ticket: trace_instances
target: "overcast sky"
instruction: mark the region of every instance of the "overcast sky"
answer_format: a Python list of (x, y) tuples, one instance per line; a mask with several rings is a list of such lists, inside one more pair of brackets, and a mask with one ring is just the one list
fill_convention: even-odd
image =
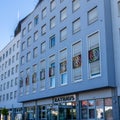
[(23, 18), (32, 11), (37, 3), (38, 0), (1, 0), (0, 5), (0, 50), (4, 48), (10, 40), (14, 34), (14, 31), (16, 27), (19, 20)]

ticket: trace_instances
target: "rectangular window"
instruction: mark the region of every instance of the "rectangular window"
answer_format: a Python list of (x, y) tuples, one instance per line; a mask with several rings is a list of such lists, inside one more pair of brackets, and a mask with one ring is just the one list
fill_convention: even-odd
[(75, 33), (79, 31), (80, 31), (80, 18), (77, 18), (76, 20), (72, 22), (72, 27), (73, 25), (72, 29), (74, 30), (72, 30), (74, 34)]
[(15, 61), (15, 56), (12, 56), (12, 63), (16, 62)]
[(56, 24), (55, 23), (55, 15), (54, 17), (50, 19), (50, 29), (54, 28)]
[(23, 42), (21, 47), (22, 51), (25, 49), (25, 42)]
[(36, 58), (38, 54), (38, 48), (37, 47), (33, 49), (33, 58)]
[(27, 55), (26, 61), (28, 61), (26, 62), (30, 61), (31, 56), (31, 52), (28, 52)]
[(55, 36), (54, 34), (51, 38), (50, 36), (50, 48), (54, 47), (55, 45)]
[(38, 40), (38, 32), (37, 30), (34, 34), (34, 41)]
[(20, 44), (20, 40), (18, 40), (17, 43), (17, 48), (18, 48)]
[(61, 79), (60, 84), (63, 85), (67, 84), (67, 49), (63, 49), (65, 50), (60, 51), (60, 77), (61, 75), (60, 81)]
[(26, 33), (26, 29), (25, 27), (22, 31), (22, 36), (24, 37)]
[(42, 35), (46, 34), (46, 24), (44, 24), (41, 28), (41, 33)]
[(14, 43), (13, 47), (13, 51), (15, 51), (15, 47), (16, 45)]
[(41, 90), (45, 89), (45, 60), (42, 60), (40, 63), (41, 68), (40, 69), (40, 88)]
[(17, 52), (16, 55), (16, 60), (20, 59), (19, 58), (19, 52)]
[(80, 41), (78, 42), (74, 44), (73, 43), (72, 49), (73, 53), (71, 54), (73, 54), (72, 63), (73, 70), (71, 71), (73, 71), (73, 75), (71, 76), (73, 76), (73, 80), (76, 81), (81, 80), (82, 76), (82, 72), (81, 61), (82, 47), (82, 45)]
[(15, 72), (16, 71), (17, 74), (18, 70), (18, 63), (16, 66)]
[(55, 56), (54, 55), (49, 58), (50, 60), (49, 74), (50, 80), (50, 88), (54, 88), (55, 86)]
[(31, 21), (28, 25), (28, 33), (32, 28), (32, 23)]
[(50, 9), (51, 11), (55, 9), (56, 5), (56, 4), (55, 0), (51, 0), (50, 5)]
[(89, 36), (88, 37), (88, 54), (89, 68), (90, 77), (95, 76), (100, 74), (100, 57), (99, 42), (99, 32), (97, 32)]
[(72, 10), (75, 11), (80, 8), (80, 0), (72, 0)]
[(34, 25), (35, 27), (38, 23), (39, 19), (38, 14), (34, 19)]
[(31, 38), (30, 36), (27, 40), (27, 46), (28, 48), (31, 44)]
[(60, 41), (66, 40), (67, 38), (67, 27), (66, 27), (61, 30), (60, 31)]
[(46, 42), (44, 41), (45, 42), (41, 43), (41, 53), (44, 53), (46, 49)]
[(88, 12), (88, 24), (92, 24), (93, 22), (97, 21), (98, 17), (98, 11), (96, 6), (95, 8), (94, 8), (89, 11)]
[(120, 18), (120, 1), (118, 1), (118, 15)]
[(67, 8), (66, 7), (64, 8), (60, 11), (60, 20), (62, 21), (67, 18)]
[(22, 66), (25, 62), (25, 57), (23, 55), (21, 58), (21, 64)]
[(42, 19), (46, 17), (47, 13), (46, 6), (42, 11)]

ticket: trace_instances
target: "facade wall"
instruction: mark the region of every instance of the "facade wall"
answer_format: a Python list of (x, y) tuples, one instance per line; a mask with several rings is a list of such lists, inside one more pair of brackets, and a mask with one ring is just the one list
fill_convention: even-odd
[[(85, 1), (77, 0), (70, 1), (68, 0), (52, 0), (48, 2), (47, 0), (44, 0), (39, 2), (39, 3), (32, 13), (28, 15), (26, 19), (22, 22), (21, 35), (21, 45), (20, 52), (21, 50), (20, 59), (19, 88), (18, 101), (23, 102), (24, 114), (25, 119), (45, 119), (49, 120), (60, 119), (78, 119), (76, 120), (83, 119), (119, 119), (118, 114), (118, 105), (115, 86), (116, 88), (114, 65), (113, 43), (112, 24), (111, 4), (109, 0), (99, 0), (95, 1), (91, 0), (83, 0)], [(75, 1), (78, 5), (74, 7), (75, 3)]]
[(20, 48), (20, 34), (18, 34), (12, 41), (11, 40), (5, 48), (0, 51), (0, 109), (4, 108), (4, 107), (8, 109), (11, 113), (14, 108), (15, 108), (17, 112), (20, 110), (21, 110), (22, 104), (17, 102), (18, 91), (18, 87), (19, 81), (18, 82), (19, 68), (19, 64)]

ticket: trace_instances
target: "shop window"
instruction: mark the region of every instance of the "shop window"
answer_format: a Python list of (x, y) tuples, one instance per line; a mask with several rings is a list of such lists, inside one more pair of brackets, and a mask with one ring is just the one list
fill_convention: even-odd
[(76, 81), (81, 80), (82, 76), (82, 70), (81, 63), (82, 65), (81, 60), (82, 47), (81, 42), (76, 42), (78, 43), (73, 44), (72, 49), (73, 53), (72, 51), (73, 56), (72, 61), (72, 65), (73, 71), (72, 69), (73, 73), (73, 81)]
[(79, 31), (80, 31), (80, 18), (76, 19), (76, 20), (72, 22), (72, 29), (73, 33), (75, 33)]
[(72, 0), (72, 10), (75, 11), (80, 8), (80, 0)]
[(100, 75), (100, 54), (99, 45), (100, 47), (99, 42), (99, 33), (97, 32), (89, 36), (88, 37), (88, 54), (89, 68), (90, 77), (91, 77), (95, 76)]
[(94, 8), (89, 11), (88, 12), (88, 24), (92, 24), (94, 22), (98, 20), (98, 8), (96, 7)]
[(66, 7), (64, 8), (60, 11), (60, 20), (62, 21), (67, 18), (67, 8)]

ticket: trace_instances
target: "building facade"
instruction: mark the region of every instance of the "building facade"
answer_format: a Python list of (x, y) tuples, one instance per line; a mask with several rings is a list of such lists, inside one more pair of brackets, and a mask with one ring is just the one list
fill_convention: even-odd
[[(0, 110), (2, 110), (4, 108), (8, 109), (9, 114), (8, 116), (8, 120), (14, 120), (14, 118), (19, 118), (21, 116), (21, 112), (22, 104), (17, 102), (17, 94), (18, 84), (19, 66), (20, 44), (20, 33), (19, 33), (0, 51)], [(0, 118), (2, 120), (3, 118), (2, 114)]]
[(113, 42), (112, 15), (111, 9), (112, 1), (108, 0), (48, 0), (39, 0), (39, 1), (32, 13), (29, 14), (21, 24), (21, 32), (20, 65), (19, 82), (18, 97), (18, 101), (23, 103), (23, 111), (24, 119), (31, 120), (119, 120), (118, 105), (117, 89), (116, 87), (114, 59)]

